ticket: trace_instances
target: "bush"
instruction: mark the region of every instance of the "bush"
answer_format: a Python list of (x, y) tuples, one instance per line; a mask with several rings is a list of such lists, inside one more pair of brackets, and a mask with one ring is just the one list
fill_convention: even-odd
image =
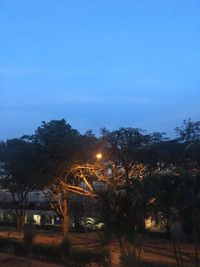
[[(58, 245), (37, 244), (32, 244), (31, 250), (33, 258), (34, 257), (48, 260), (59, 261), (61, 261), (60, 260), (62, 256), (61, 247)], [(27, 256), (28, 251), (27, 244), (23, 241), (18, 241), (14, 239), (4, 238), (0, 238), (0, 251), (6, 252), (11, 251), (15, 254), (21, 256)]]
[(15, 255), (24, 256), (29, 256), (29, 251), (26, 244), (23, 241), (11, 240), (10, 245), (13, 245), (14, 253)]
[(70, 239), (65, 238), (61, 243), (60, 245), (63, 259), (69, 259), (69, 258), (71, 254), (71, 244), (69, 240)]
[(43, 230), (57, 232), (61, 232), (62, 230), (60, 226), (61, 225), (48, 225), (42, 224), (40, 225), (33, 225), (38, 229), (42, 229)]
[(14, 240), (16, 239), (4, 238), (0, 238), (0, 251), (4, 252), (8, 252), (16, 254), (16, 255), (25, 256), (27, 255), (27, 247), (25, 243), (20, 241)]
[(139, 261), (138, 267), (175, 267), (175, 265), (169, 264), (162, 264), (149, 262), (145, 262), (141, 261), (140, 263)]
[(110, 256), (107, 250), (101, 250), (79, 249), (75, 249), (72, 251), (71, 260), (72, 264), (77, 267), (81, 267), (86, 265), (87, 264), (95, 263), (101, 266), (105, 266), (109, 264), (110, 262)]
[(29, 256), (31, 255), (31, 251), (34, 239), (35, 239), (35, 230), (33, 225), (31, 224), (29, 224), (25, 226), (24, 229), (24, 238), (23, 238), (25, 245), (26, 243), (27, 251), (27, 255)]
[(33, 244), (32, 249), (32, 255), (38, 258), (54, 261), (58, 262), (61, 259), (62, 255), (61, 249), (59, 245), (55, 245), (41, 244)]
[(12, 221), (0, 221), (0, 226), (7, 226), (12, 227), (16, 227), (16, 222)]
[(8, 238), (0, 238), (0, 251), (4, 251), (2, 252), (6, 251), (6, 249), (10, 243), (10, 239)]
[(140, 261), (134, 261), (130, 260), (128, 263), (126, 260), (126, 263), (122, 262), (121, 261), (121, 266), (124, 267), (136, 267), (134, 266), (139, 267), (175, 267), (175, 265), (163, 264), (154, 263), (150, 262)]
[[(48, 260), (54, 262), (68, 263), (72, 266), (80, 267), (84, 266), (88, 264), (95, 263), (101, 266), (109, 266), (110, 260), (110, 256), (107, 250), (95, 249), (97, 250), (91, 249), (75, 249), (71, 250), (71, 246), (70, 242), (66, 238), (60, 245), (38, 244), (32, 244), (31, 249), (31, 256), (35, 258)], [(19, 241), (14, 239), (4, 238), (0, 238), (0, 251), (6, 252), (10, 252), (16, 255), (23, 256), (29, 256), (28, 252), (27, 245), (24, 241)], [(63, 261), (64, 258), (64, 262)]]

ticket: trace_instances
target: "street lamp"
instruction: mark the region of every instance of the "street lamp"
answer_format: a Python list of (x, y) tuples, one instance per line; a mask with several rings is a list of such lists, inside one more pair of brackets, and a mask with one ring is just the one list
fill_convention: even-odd
[(97, 153), (96, 156), (97, 161), (98, 160), (102, 159), (102, 154), (101, 153)]

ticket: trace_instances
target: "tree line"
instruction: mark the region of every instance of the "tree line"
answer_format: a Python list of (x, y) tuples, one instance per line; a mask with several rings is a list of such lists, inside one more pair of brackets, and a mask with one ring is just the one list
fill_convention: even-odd
[[(104, 223), (103, 231), (107, 238), (114, 235), (119, 241), (124, 261), (132, 254), (135, 258), (140, 256), (141, 243), (141, 237), (145, 229), (145, 219), (150, 217), (165, 227), (167, 236), (173, 240), (178, 266), (182, 266), (182, 261), (179, 249), (177, 245), (177, 232), (172, 236), (174, 222), (180, 222), (185, 236), (194, 243), (196, 259), (196, 266), (198, 266), (198, 251), (200, 236), (200, 121), (184, 120), (181, 126), (175, 128), (176, 138), (171, 139), (166, 137), (164, 133), (156, 132), (152, 133), (136, 128), (122, 128), (112, 131), (102, 128), (100, 137), (96, 137), (90, 129), (83, 135), (73, 128), (63, 119), (42, 123), (31, 136), (25, 135), (20, 138), (11, 139), (0, 143), (1, 181), (1, 186), (11, 192), (16, 209), (18, 228), (23, 233), (24, 219), (26, 211), (28, 193), (34, 190), (43, 190), (52, 207), (59, 215), (63, 222), (63, 233), (66, 238), (69, 228), (68, 203), (70, 194), (74, 194), (97, 198), (101, 204), (101, 214), (99, 219)], [(97, 181), (105, 184), (104, 191), (98, 191), (94, 185)], [(97, 160), (95, 156), (100, 151), (103, 156), (101, 160)]]

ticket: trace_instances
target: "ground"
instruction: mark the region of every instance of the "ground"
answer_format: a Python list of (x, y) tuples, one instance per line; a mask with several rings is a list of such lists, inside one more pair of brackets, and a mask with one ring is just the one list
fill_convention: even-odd
[[(153, 239), (147, 238), (144, 243), (144, 246), (142, 252), (141, 257), (146, 261), (164, 264), (175, 264), (174, 254), (171, 242), (162, 239), (156, 238)], [(31, 260), (31, 266), (29, 261), (26, 259), (5, 254), (1, 252), (0, 257), (0, 267), (10, 267), (14, 266), (18, 267), (22, 266), (24, 267), (28, 266), (35, 267), (60, 267), (61, 265), (35, 261)], [(97, 233), (90, 233), (86, 234), (82, 233), (70, 233), (70, 239), (73, 246), (86, 247), (94, 247), (99, 246), (99, 237)], [(38, 230), (36, 234), (35, 242), (40, 243), (51, 243), (55, 244), (60, 242), (62, 239), (61, 233), (57, 232), (52, 232), (44, 230)], [(181, 247), (183, 254), (185, 266), (190, 267), (194, 266), (194, 252), (193, 248), (191, 244), (182, 244)], [(115, 267), (119, 266), (119, 256), (120, 258), (119, 247), (117, 241), (113, 241), (109, 248), (112, 260), (112, 266)], [(11, 237), (20, 238), (16, 230), (12, 228), (0, 228), (0, 236), (5, 237)]]

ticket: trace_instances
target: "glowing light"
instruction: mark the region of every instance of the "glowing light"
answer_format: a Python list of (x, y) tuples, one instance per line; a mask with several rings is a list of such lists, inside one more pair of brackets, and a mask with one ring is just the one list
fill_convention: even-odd
[(100, 153), (96, 154), (97, 161), (98, 159), (99, 161), (102, 157), (102, 154)]

